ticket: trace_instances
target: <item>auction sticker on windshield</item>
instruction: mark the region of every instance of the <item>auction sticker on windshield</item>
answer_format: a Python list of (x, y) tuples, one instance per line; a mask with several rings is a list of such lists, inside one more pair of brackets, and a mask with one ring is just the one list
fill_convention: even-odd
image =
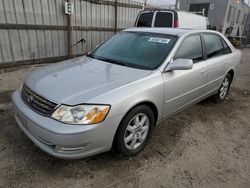
[(163, 38), (151, 37), (149, 40), (149, 42), (154, 42), (168, 44), (170, 41), (170, 39)]

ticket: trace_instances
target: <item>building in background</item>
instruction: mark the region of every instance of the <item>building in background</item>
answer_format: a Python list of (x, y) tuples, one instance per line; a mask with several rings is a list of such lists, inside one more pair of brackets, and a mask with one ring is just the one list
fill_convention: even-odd
[(243, 35), (247, 37), (247, 44), (250, 44), (250, 14), (248, 14), (247, 20), (245, 25), (244, 34)]
[(242, 0), (181, 0), (177, 1), (179, 4), (179, 9), (187, 11), (192, 12), (203, 15), (207, 17), (210, 23), (210, 27), (215, 30), (222, 32), (224, 34), (231, 32), (230, 33), (231, 36), (240, 36), (247, 35), (246, 30), (246, 25), (249, 12), (249, 7), (247, 3)]

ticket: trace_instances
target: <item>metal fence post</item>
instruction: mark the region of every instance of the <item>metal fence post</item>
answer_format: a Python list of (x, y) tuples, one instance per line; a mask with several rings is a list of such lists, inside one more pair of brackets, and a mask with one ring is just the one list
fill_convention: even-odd
[[(67, 14), (67, 35), (68, 39), (67, 37), (68, 41), (67, 40), (68, 44), (67, 42), (68, 47), (68, 58), (71, 58), (72, 56), (72, 24), (71, 15), (69, 14)], [(70, 0), (66, 0), (66, 2), (70, 2)]]

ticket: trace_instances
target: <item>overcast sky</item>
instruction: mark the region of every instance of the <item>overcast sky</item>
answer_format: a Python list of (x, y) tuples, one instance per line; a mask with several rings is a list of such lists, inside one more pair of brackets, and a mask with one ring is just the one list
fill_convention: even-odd
[(247, 3), (249, 6), (250, 4), (250, 0), (244, 0), (246, 4)]
[[(177, 0), (147, 0), (149, 3), (147, 4), (151, 4), (150, 3), (150, 1), (160, 5), (164, 4), (169, 5), (175, 5), (176, 1)], [(250, 5), (250, 0), (243, 0), (249, 5)], [(145, 0), (132, 0), (134, 1), (141, 2), (145, 2)]]
[[(148, 3), (146, 4), (151, 4), (152, 1), (155, 5), (175, 5), (176, 1), (177, 0), (147, 0)], [(144, 0), (134, 0), (132, 1), (142, 2), (142, 3), (146, 1)]]

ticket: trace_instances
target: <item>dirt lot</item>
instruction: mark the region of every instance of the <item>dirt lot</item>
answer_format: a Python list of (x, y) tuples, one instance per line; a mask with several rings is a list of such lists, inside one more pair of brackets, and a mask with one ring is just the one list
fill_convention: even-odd
[(250, 66), (250, 49), (243, 49), (244, 58), (240, 68), (239, 77), (235, 80), (230, 94), (227, 100), (221, 104), (215, 104), (209, 100), (200, 103), (190, 108), (162, 123), (155, 128), (153, 136), (149, 144), (144, 151), (134, 158), (126, 159), (115, 156), (111, 153), (106, 153), (83, 160), (63, 160), (54, 158), (48, 155), (35, 146), (20, 130), (16, 125), (13, 117), (11, 105), (9, 104), (11, 91), (17, 88), (26, 73), (31, 69), (35, 69), (37, 67), (25, 68), (6, 73), (0, 73), (0, 183), (0, 187), (127, 187), (125, 188), (134, 187), (205, 187), (246, 188), (250, 187)]

